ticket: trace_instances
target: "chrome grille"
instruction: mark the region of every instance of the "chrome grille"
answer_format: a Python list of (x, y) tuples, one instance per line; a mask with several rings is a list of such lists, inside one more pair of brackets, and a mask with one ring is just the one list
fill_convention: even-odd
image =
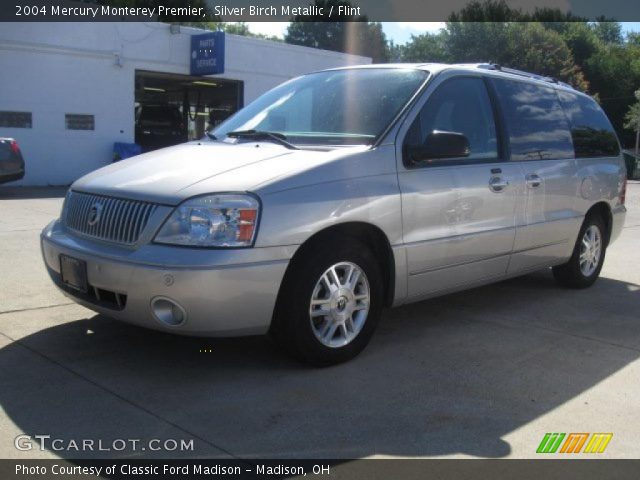
[(64, 216), (64, 223), (67, 228), (87, 236), (115, 243), (131, 245), (137, 242), (149, 219), (156, 209), (156, 205), (151, 203), (70, 191), (66, 200)]

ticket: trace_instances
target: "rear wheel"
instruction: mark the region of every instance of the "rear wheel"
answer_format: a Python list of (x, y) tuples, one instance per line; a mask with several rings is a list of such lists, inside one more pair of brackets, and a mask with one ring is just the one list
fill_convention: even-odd
[(599, 275), (602, 268), (605, 256), (606, 247), (605, 232), (606, 232), (604, 223), (601, 217), (597, 215), (590, 215), (584, 222), (581, 229), (571, 258), (568, 263), (553, 268), (553, 273), (555, 278), (561, 285), (572, 288), (585, 288), (590, 286), (595, 282)]
[(293, 263), (280, 292), (272, 332), (278, 343), (297, 358), (315, 365), (331, 365), (349, 360), (362, 351), (369, 341), (381, 316), (383, 293), (382, 276), (377, 263), (368, 247), (355, 239), (341, 239), (305, 253)]

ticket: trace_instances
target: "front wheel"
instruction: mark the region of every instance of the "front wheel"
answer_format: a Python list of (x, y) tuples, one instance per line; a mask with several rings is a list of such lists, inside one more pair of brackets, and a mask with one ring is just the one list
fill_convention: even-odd
[(278, 299), (272, 332), (279, 343), (297, 358), (315, 365), (331, 365), (349, 360), (362, 351), (369, 341), (381, 315), (383, 292), (382, 278), (379, 267), (367, 246), (354, 239), (342, 239), (342, 242), (331, 242), (318, 249), (307, 251), (291, 265)]
[(603, 265), (606, 250), (605, 229), (604, 223), (600, 216), (592, 215), (586, 219), (582, 226), (571, 258), (568, 263), (553, 268), (553, 273), (555, 278), (561, 285), (572, 288), (585, 288), (590, 286), (597, 280)]

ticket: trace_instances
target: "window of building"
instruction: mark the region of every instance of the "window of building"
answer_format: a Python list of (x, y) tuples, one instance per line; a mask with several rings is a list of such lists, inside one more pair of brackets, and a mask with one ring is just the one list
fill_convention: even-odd
[(1, 111), (0, 112), (0, 127), (9, 128), (32, 128), (32, 112)]
[(554, 89), (526, 82), (502, 79), (493, 79), (505, 118), (511, 151), (511, 161), (532, 160), (563, 159), (575, 157), (567, 118), (561, 106)]
[(65, 128), (68, 130), (94, 130), (95, 126), (94, 115), (82, 114), (65, 114)]
[(432, 93), (407, 133), (405, 144), (418, 145), (424, 144), (428, 135), (435, 130), (462, 133), (469, 140), (470, 154), (464, 159), (473, 161), (484, 160), (494, 160), (498, 158), (498, 146), (495, 123), (490, 100), (483, 80), (479, 78), (467, 77), (458, 77), (446, 81), (442, 84)]
[(587, 97), (560, 90), (558, 93), (563, 107), (571, 123), (571, 132), (576, 158), (615, 156), (619, 155), (619, 144), (614, 130), (605, 114), (595, 101)]

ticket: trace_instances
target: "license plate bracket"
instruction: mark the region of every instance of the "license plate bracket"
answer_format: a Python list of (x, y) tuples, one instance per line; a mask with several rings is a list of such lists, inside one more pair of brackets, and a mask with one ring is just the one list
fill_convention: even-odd
[(62, 254), (59, 255), (60, 264), (60, 268), (62, 283), (66, 286), (86, 294), (88, 290), (87, 271), (87, 266), (86, 261), (78, 259)]

